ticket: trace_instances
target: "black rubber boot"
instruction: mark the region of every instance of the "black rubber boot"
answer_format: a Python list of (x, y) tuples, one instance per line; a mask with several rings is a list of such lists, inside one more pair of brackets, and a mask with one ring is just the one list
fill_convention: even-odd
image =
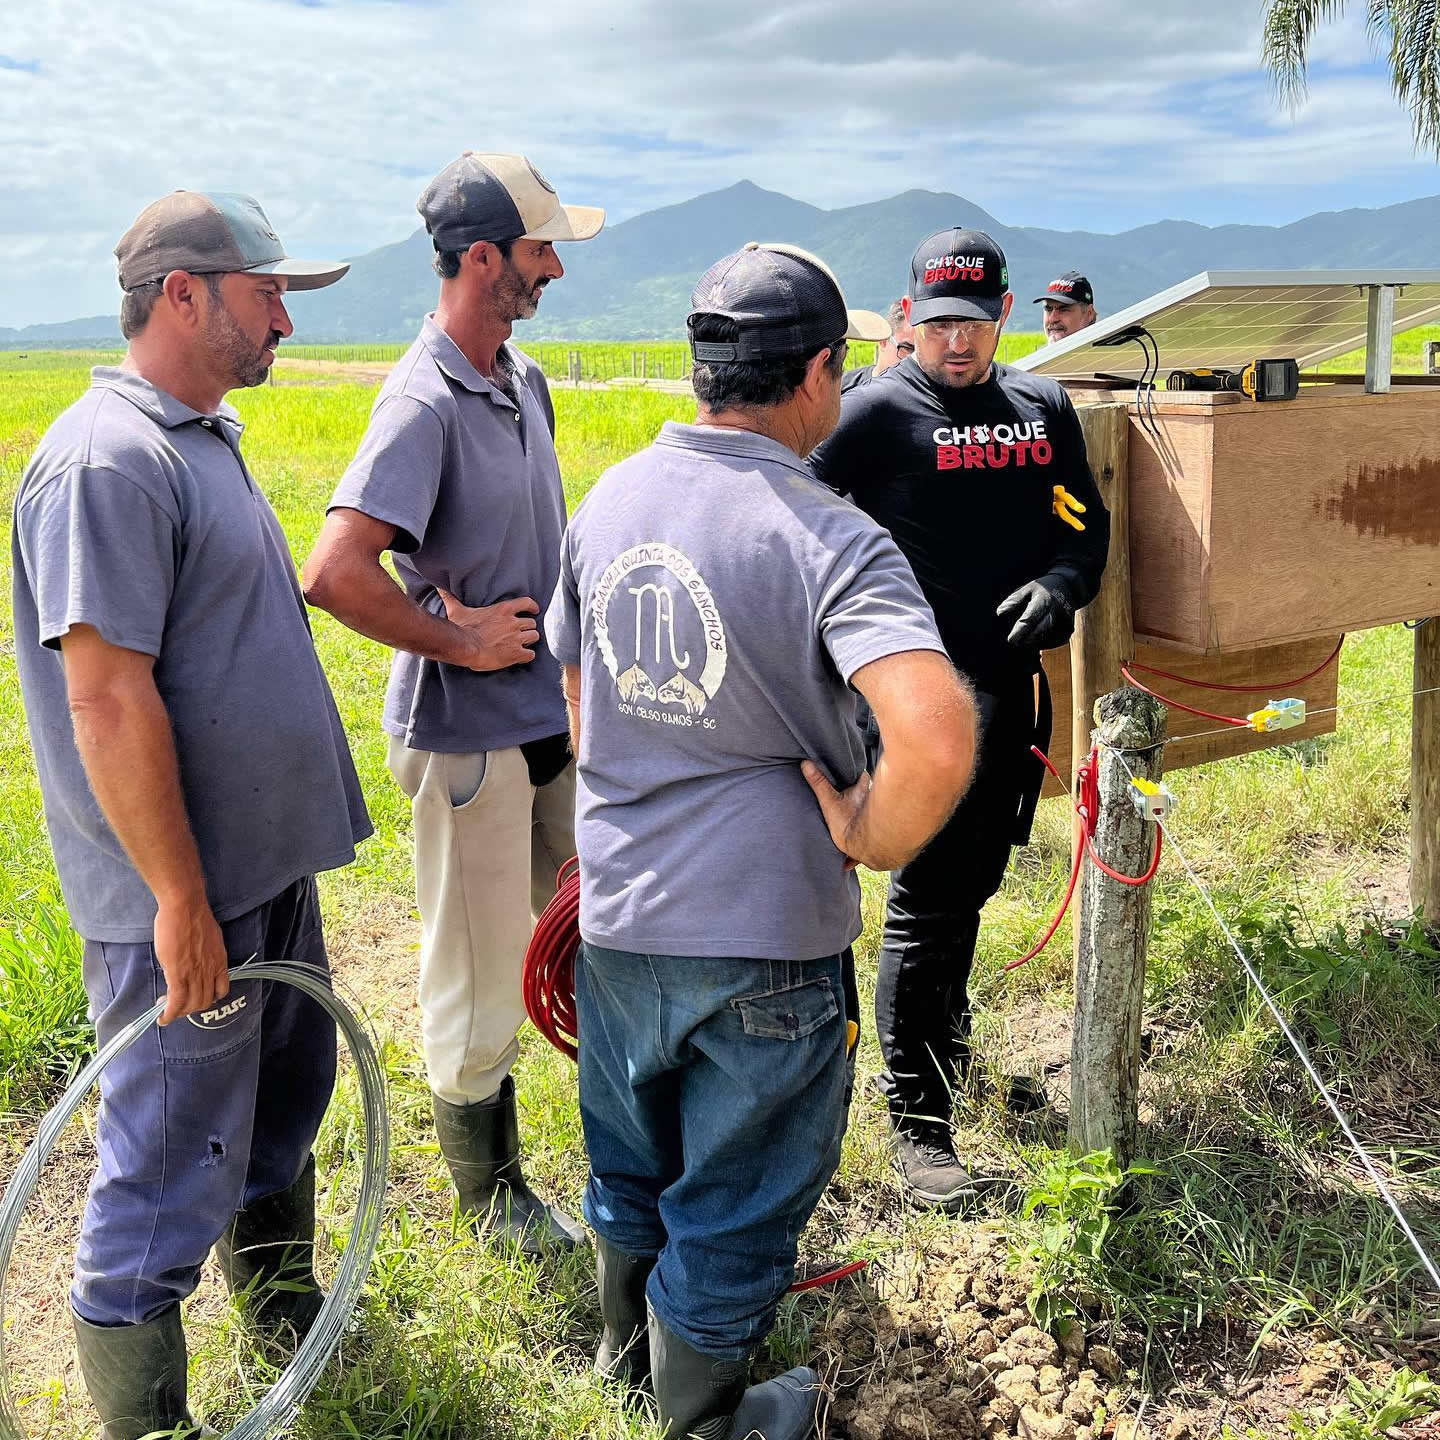
[(513, 1080), (507, 1075), (495, 1097), (473, 1105), (453, 1105), (433, 1095), (435, 1123), (440, 1150), (450, 1170), (459, 1197), (461, 1213), (472, 1217), (479, 1232), (516, 1243), (523, 1254), (537, 1257), (548, 1248), (570, 1250), (583, 1239), (583, 1232), (569, 1216), (542, 1201), (530, 1188), (521, 1173), (518, 1121)]
[(892, 1131), (892, 1145), (907, 1200), (917, 1208), (941, 1210), (946, 1213), (959, 1213), (974, 1205), (989, 1182), (971, 1175), (959, 1162), (949, 1130), (941, 1125), (920, 1125), (913, 1122)]
[(693, 1437), (697, 1440), (804, 1440), (813, 1434), (821, 1393), (818, 1375), (807, 1367), (797, 1367), (770, 1381), (747, 1388), (749, 1360), (729, 1360), (703, 1355), (664, 1327), (651, 1310), (648, 1320), (654, 1387), (663, 1435), (669, 1440)]
[(101, 1440), (136, 1440), (155, 1431), (170, 1433), (184, 1426), (197, 1435), (201, 1431), (187, 1409), (187, 1352), (178, 1302), (151, 1321), (136, 1325), (96, 1326), (72, 1313), (80, 1368), (88, 1391), (102, 1421)]
[(272, 1338), (302, 1340), (318, 1315), (325, 1298), (313, 1271), (315, 1219), (315, 1166), (313, 1154), (308, 1157), (300, 1176), (288, 1189), (265, 1196), (237, 1214), (214, 1248), (229, 1293), (239, 1303), (248, 1322), (258, 1331)]
[(597, 1234), (595, 1244), (597, 1281), (603, 1326), (594, 1368), (600, 1375), (637, 1387), (649, 1381), (651, 1368), (647, 1322), (646, 1284), (656, 1262), (655, 1257), (633, 1255), (616, 1248)]

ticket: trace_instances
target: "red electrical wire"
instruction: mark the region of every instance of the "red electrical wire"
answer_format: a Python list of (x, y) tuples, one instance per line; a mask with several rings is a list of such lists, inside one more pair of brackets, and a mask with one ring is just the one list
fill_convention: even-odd
[[(1062, 902), (1053, 920), (1040, 941), (1021, 957), (1008, 963), (1001, 968), (1005, 971), (1013, 970), (1029, 962), (1046, 947), (1066, 914), (1074, 892), (1083, 863), (1084, 850), (1077, 846), (1068, 883)], [(1037, 747), (1032, 745), (1031, 750), (1040, 760), (1063, 788), (1064, 781), (1048, 756)]]
[(862, 1259), (845, 1264), (813, 1276), (795, 1282), (788, 1288), (791, 1293), (801, 1292), (835, 1283), (868, 1267), (869, 1261)]
[(538, 1031), (557, 1049), (575, 1061), (578, 1057), (578, 1025), (575, 1006), (574, 963), (580, 940), (578, 917), (580, 888), (578, 859), (571, 858), (559, 870), (556, 894), (539, 917), (523, 963), (522, 993), (527, 1013)]
[(1268, 693), (1296, 687), (1320, 674), (1338, 659), (1346, 636), (1342, 635), (1330, 655), (1313, 669), (1293, 679), (1257, 685), (1241, 685), (1200, 680), (1159, 669), (1133, 660), (1129, 668), (1165, 679), (1197, 688), (1238, 693)]
[(1138, 877), (1125, 875), (1111, 868), (1100, 858), (1093, 845), (1090, 835), (1085, 835), (1085, 847), (1092, 860), (1103, 873), (1120, 883), (1133, 886), (1140, 886), (1149, 882), (1157, 872), (1161, 853), (1162, 832), (1157, 824), (1156, 831), (1154, 853), (1150, 865), (1144, 874)]
[(1120, 672), (1130, 685), (1159, 700), (1169, 707), (1235, 727), (1248, 729), (1252, 726), (1248, 720), (1216, 713), (1189, 705), (1160, 694), (1136, 678), (1128, 667), (1120, 666)]
[[(1157, 825), (1155, 849), (1150, 866), (1142, 876), (1128, 876), (1109, 867), (1100, 857), (1094, 847), (1092, 838), (1098, 823), (1099, 803), (1098, 780), (1098, 750), (1094, 747), (1077, 770), (1077, 787), (1074, 808), (1081, 821), (1083, 845), (1077, 846), (1067, 887), (1059, 909), (1040, 941), (1022, 956), (1001, 968), (1008, 972), (1029, 962), (1044, 949), (1058, 928), (1070, 905), (1086, 853), (1106, 875), (1121, 883), (1136, 886), (1148, 883), (1157, 872), (1161, 851), (1161, 833)], [(1030, 749), (1063, 787), (1065, 782), (1051, 761), (1037, 746)]]

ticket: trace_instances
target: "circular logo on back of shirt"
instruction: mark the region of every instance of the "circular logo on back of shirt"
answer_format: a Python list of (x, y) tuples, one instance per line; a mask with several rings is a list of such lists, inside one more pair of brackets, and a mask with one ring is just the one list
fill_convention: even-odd
[[(603, 573), (592, 596), (591, 608), (599, 650), (624, 706), (660, 705), (687, 716), (700, 716), (721, 687), (727, 664), (725, 629), (709, 587), (688, 557), (667, 543), (657, 541), (634, 545), (615, 559)], [(665, 712), (651, 712), (647, 718), (663, 718)]]

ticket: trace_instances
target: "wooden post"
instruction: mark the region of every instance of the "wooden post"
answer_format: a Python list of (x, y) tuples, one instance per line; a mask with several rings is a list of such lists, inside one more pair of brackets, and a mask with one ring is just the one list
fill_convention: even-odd
[[(1152, 885), (1126, 885), (1112, 879), (1087, 859), (1081, 881), (1082, 907), (1076, 926), (1075, 1014), (1071, 1063), (1070, 1148), (1078, 1154), (1109, 1148), (1122, 1168), (1134, 1158), (1137, 1141), (1141, 1026)], [(1131, 687), (1101, 697), (1098, 729), (1099, 820), (1093, 844), (1100, 857), (1114, 870), (1131, 876), (1144, 873), (1152, 857), (1157, 825), (1141, 816), (1130, 797), (1130, 775), (1155, 780), (1162, 774), (1167, 711), (1159, 701)], [(1113, 751), (1123, 750), (1125, 765)]]
[[(1090, 467), (1110, 516), (1109, 560), (1096, 598), (1078, 613), (1070, 647), (1071, 681), (1071, 783), (1073, 788), (1075, 771), (1088, 753), (1097, 700), (1124, 684), (1119, 667), (1134, 657), (1128, 519), (1128, 465), (1129, 405), (1110, 403), (1077, 407)], [(1073, 911), (1074, 954), (1078, 964), (1081, 911)], [(1078, 818), (1072, 826), (1072, 856), (1081, 839)], [(1082, 896), (1077, 893), (1074, 904), (1082, 905)]]
[[(1416, 694), (1413, 703), (1412, 725), (1410, 901), (1413, 908), (1421, 910), (1430, 928), (1440, 928), (1440, 694)], [(1418, 692), (1440, 688), (1440, 619), (1432, 619), (1414, 629), (1414, 691)]]
[(1110, 513), (1110, 545), (1106, 571), (1097, 597), (1078, 614), (1070, 647), (1073, 705), (1072, 724), (1072, 772), (1088, 752), (1096, 700), (1124, 684), (1119, 667), (1134, 657), (1134, 640), (1132, 624), (1128, 526), (1128, 405), (1112, 403), (1078, 408), (1089, 462), (1101, 495)]
[(632, 351), (632, 378), (640, 375), (640, 351)]
[(571, 350), (567, 355), (569, 378), (572, 383), (578, 384), (581, 379), (581, 359), (579, 351)]

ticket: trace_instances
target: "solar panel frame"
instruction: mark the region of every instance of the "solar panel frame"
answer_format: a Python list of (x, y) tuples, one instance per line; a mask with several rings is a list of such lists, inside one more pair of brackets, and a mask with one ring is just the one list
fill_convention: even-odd
[(1090, 380), (1098, 372), (1138, 381), (1144, 368), (1138, 343), (1101, 346), (1095, 343), (1139, 323), (1152, 333), (1159, 348), (1161, 375), (1176, 369), (1239, 369), (1256, 358), (1294, 358), (1303, 370), (1365, 345), (1369, 288), (1379, 286), (1396, 286), (1394, 333), (1399, 333), (1440, 317), (1440, 270), (1389, 270), (1204, 271), (1056, 343), (1044, 346), (1013, 363), (1016, 368), (1061, 379)]

